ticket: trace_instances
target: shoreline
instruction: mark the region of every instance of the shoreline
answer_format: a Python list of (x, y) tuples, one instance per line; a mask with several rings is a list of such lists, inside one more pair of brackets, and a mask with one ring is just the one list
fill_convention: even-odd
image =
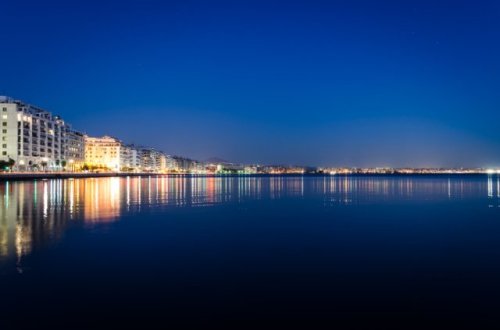
[(0, 173), (0, 182), (13, 181), (47, 180), (50, 179), (69, 179), (92, 178), (127, 177), (158, 177), (162, 176), (169, 177), (246, 177), (301, 176), (311, 176), (342, 177), (346, 176), (355, 177), (367, 177), (371, 176), (384, 177), (407, 177), (412, 176), (427, 177), (460, 176), (482, 176), (497, 175), (496, 173), (492, 174), (475, 172), (475, 173), (391, 173), (344, 173), (340, 174), (316, 173), (306, 173), (302, 174), (294, 173), (290, 173), (272, 174), (268, 173), (252, 174), (206, 174), (184, 173), (89, 173), (59, 172), (57, 173)]

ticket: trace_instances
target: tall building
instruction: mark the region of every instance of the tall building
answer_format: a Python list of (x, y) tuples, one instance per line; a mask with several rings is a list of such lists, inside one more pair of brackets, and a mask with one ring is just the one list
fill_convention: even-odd
[(85, 161), (85, 137), (83, 133), (78, 132), (74, 130), (68, 130), (67, 135), (67, 139), (65, 157), (66, 155), (66, 168), (73, 170), (79, 170), (83, 165)]
[(135, 145), (122, 145), (121, 150), (120, 158), (121, 168), (122, 171), (135, 172), (140, 170), (141, 161), (140, 157), (140, 153), (138, 149)]
[(189, 172), (194, 171), (197, 167), (196, 162), (193, 160), (188, 158), (176, 156), (173, 156), (174, 164), (175, 162), (176, 171), (183, 172)]
[(175, 160), (171, 155), (167, 155), (166, 158), (166, 170), (172, 172), (177, 171), (177, 164)]
[(141, 154), (141, 167), (142, 171), (147, 172), (162, 172), (166, 170), (167, 164), (167, 158), (162, 152), (152, 149), (148, 148), (144, 148), (140, 150)]
[(62, 169), (63, 165), (66, 160), (66, 144), (67, 134), (69, 127), (60, 117), (42, 109), (5, 96), (0, 96), (0, 141), (0, 160), (8, 161), (10, 159), (15, 160), (15, 168), (22, 170), (42, 169), (51, 170)]
[(85, 136), (85, 163), (88, 167), (95, 168), (100, 168), (113, 171), (120, 171), (122, 166), (122, 142), (115, 138), (109, 136), (97, 137), (93, 137)]

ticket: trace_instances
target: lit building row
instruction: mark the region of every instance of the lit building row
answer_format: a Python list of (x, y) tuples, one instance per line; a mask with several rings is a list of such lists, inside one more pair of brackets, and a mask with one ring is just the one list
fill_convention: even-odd
[(13, 161), (17, 170), (60, 170), (66, 167), (69, 163), (83, 161), (83, 135), (73, 130), (62, 118), (42, 109), (8, 97), (0, 96), (0, 123), (1, 127), (0, 134), (0, 160), (7, 162)]
[(38, 107), (4, 96), (0, 96), (1, 129), (0, 134), (0, 161), (15, 171), (81, 171), (104, 172), (140, 172), (163, 173), (226, 174), (244, 174), (267, 173), (275, 174), (290, 173), (304, 173), (304, 169), (299, 167), (274, 166), (258, 167), (223, 162), (205, 163), (183, 157), (167, 155), (160, 151), (151, 148), (128, 144), (112, 136), (92, 137), (75, 130), (60, 117)]
[(17, 171), (58, 171), (67, 170), (74, 171), (87, 170), (100, 171), (157, 172), (165, 172), (170, 166), (171, 170), (180, 168), (173, 158), (151, 148), (128, 145), (111, 136), (92, 137), (72, 129), (62, 118), (40, 108), (6, 96), (0, 96), (0, 161)]
[(127, 144), (116, 138), (108, 136), (96, 137), (84, 136), (85, 154), (83, 167), (85, 170), (102, 171), (127, 172), (152, 172), (157, 173), (167, 171), (167, 157), (164, 153), (151, 148), (144, 147)]

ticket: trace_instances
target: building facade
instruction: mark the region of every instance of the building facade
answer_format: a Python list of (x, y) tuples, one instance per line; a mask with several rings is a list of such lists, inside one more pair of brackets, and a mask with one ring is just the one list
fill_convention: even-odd
[(177, 170), (177, 163), (174, 158), (170, 155), (166, 155), (166, 170), (169, 172), (176, 172)]
[(138, 149), (135, 145), (122, 145), (121, 150), (120, 160), (121, 164), (121, 171), (130, 172), (139, 172), (141, 165), (140, 153)]
[(91, 169), (98, 169), (114, 171), (120, 171), (122, 166), (122, 142), (119, 140), (110, 136), (96, 137), (84, 136), (85, 144), (85, 165)]
[(140, 147), (133, 145), (125, 145), (119, 140), (110, 136), (96, 137), (91, 137), (75, 130), (59, 116), (54, 115), (50, 112), (24, 102), (0, 95), (0, 161), (15, 164), (9, 168), (21, 171), (39, 171), (43, 170), (54, 171), (65, 170), (78, 171), (84, 169), (108, 171), (145, 172), (153, 172), (158, 173), (170, 171), (186, 172), (196, 169), (201, 166), (193, 166), (193, 161), (183, 158), (166, 156), (163, 152), (147, 147)]
[(187, 173), (191, 172), (202, 171), (205, 169), (205, 165), (202, 163), (188, 158), (176, 156), (173, 156), (172, 158), (175, 165), (175, 171), (183, 173)]
[(81, 169), (85, 162), (85, 138), (84, 134), (74, 130), (69, 129), (67, 133), (67, 139), (65, 157), (66, 155), (66, 168), (73, 171)]
[(141, 170), (145, 172), (162, 172), (166, 171), (167, 167), (167, 157), (161, 152), (154, 149), (147, 148), (143, 148), (140, 150), (141, 156)]
[(4, 96), (0, 96), (0, 160), (8, 161), (10, 159), (15, 160), (15, 168), (19, 170), (32, 170), (36, 169), (53, 170), (63, 169), (63, 165), (66, 161), (67, 135), (69, 127), (61, 118), (47, 111), (20, 101)]

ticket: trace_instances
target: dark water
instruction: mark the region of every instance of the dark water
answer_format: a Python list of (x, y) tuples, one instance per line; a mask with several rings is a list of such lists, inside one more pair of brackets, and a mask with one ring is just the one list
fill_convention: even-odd
[(385, 328), (392, 324), (402, 328), (445, 328), (451, 325), (466, 325), (472, 328), (482, 327), (500, 320), (500, 180), (495, 176), (459, 176), (301, 177), (190, 177), (110, 178), (0, 183), (0, 329), (39, 328), (108, 328), (112, 325), (135, 325), (148, 329), (158, 322), (162, 327), (225, 325), (235, 328), (289, 328), (293, 325), (309, 328)]

